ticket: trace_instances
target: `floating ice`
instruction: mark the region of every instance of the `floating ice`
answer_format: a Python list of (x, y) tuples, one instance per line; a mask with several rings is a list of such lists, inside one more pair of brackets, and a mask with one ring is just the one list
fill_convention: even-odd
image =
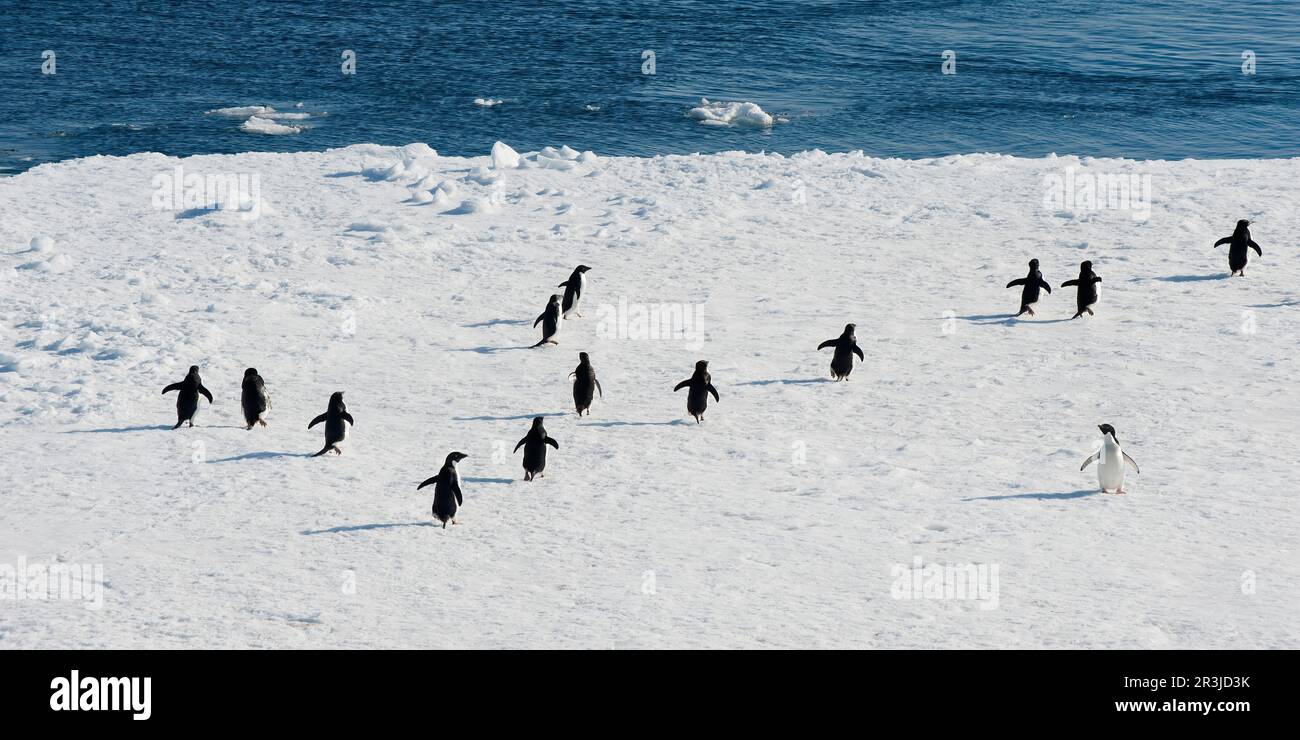
[(700, 105), (690, 110), (687, 115), (699, 121), (704, 125), (715, 126), (732, 126), (771, 127), (774, 123), (775, 119), (758, 105), (751, 102), (711, 102), (706, 98), (701, 98)]
[(262, 106), (242, 106), (222, 108), (206, 111), (206, 115), (211, 115), (234, 118), (247, 118), (253, 116), (260, 116), (276, 112), (274, 108), (267, 106)]
[(249, 118), (241, 124), (240, 129), (245, 132), (272, 135), (279, 135), (296, 134), (301, 131), (302, 127), (281, 124), (269, 119), (254, 116)]
[(474, 105), (482, 107), (493, 107), (501, 104), (505, 101), (503, 99), (483, 98), (475, 98)]

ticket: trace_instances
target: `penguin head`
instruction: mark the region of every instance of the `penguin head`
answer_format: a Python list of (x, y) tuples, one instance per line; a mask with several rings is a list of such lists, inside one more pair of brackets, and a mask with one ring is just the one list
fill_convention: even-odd
[(1103, 436), (1109, 435), (1114, 438), (1118, 441), (1115, 435), (1115, 429), (1109, 424), (1102, 424), (1097, 428), (1102, 432)]
[(856, 326), (853, 322), (846, 324), (843, 332), (845, 336), (853, 336), (855, 332)]
[(343, 408), (343, 398), (344, 392), (340, 391), (336, 391), (330, 396), (329, 405), (332, 408)]
[(454, 451), (447, 455), (445, 462), (452, 465), (468, 457), (466, 454), (458, 451)]
[(591, 269), (589, 266), (583, 265), (578, 265), (576, 271), (580, 273), (585, 273)]
[(532, 425), (532, 429), (538, 429), (542, 428), (545, 417), (539, 416), (533, 418)]
[(250, 378), (255, 377), (259, 374), (255, 368), (247, 368), (244, 374), (244, 378)]
[(1237, 223), (1236, 229), (1239, 231), (1245, 230), (1250, 224), (1250, 221), (1246, 219), (1240, 219)]
[(1037, 258), (1033, 258), (1028, 263), (1031, 270), (1037, 270), (1039, 267), (1039, 261)]
[(707, 372), (708, 365), (708, 361), (704, 360), (701, 360), (696, 362), (695, 369), (697, 373)]
[(549, 299), (549, 303), (558, 303), (560, 300), (560, 296), (557, 294), (552, 294)]
[(1090, 273), (1092, 270), (1092, 261), (1083, 261), (1081, 264), (1081, 273)]
[(589, 356), (587, 352), (579, 352), (580, 364), (589, 364), (590, 360), (589, 361)]
[(189, 367), (188, 374), (191, 375), (197, 375), (199, 372), (199, 367), (196, 365)]

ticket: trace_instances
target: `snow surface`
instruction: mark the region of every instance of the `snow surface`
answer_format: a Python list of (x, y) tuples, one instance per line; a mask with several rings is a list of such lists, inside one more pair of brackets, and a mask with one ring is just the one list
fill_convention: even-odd
[[(106, 584), (101, 611), (74, 601), (0, 600), (0, 647), (40, 647), (1300, 647), (1297, 584), (1300, 267), (1290, 237), (1299, 231), (1300, 160), (1147, 162), (977, 155), (910, 161), (817, 153), (636, 158), (523, 154), (519, 169), (490, 169), (491, 159), (440, 157), (424, 144), (286, 154), (96, 157), (41, 166), (0, 182), (0, 439), (0, 560), (102, 565)], [(257, 174), (261, 217), (242, 210), (155, 210), (152, 180), (181, 164), (187, 173)], [(1045, 208), (1044, 181), (1066, 172), (1151, 175), (1151, 215)], [(895, 599), (896, 568), (925, 563), (998, 566), (997, 607), (965, 598)], [(634, 340), (602, 323), (602, 306), (697, 306), (702, 336)], [(541, 336), (530, 324), (578, 263), (591, 265), (582, 318), (566, 322), (558, 347), (524, 350)], [(1141, 467), (1124, 496), (1096, 494), (1095, 471), (1078, 471), (1106, 421)], [(467, 452), (459, 526), (431, 527), (429, 490), (415, 491), (453, 449)], [(175, 396), (159, 393), (194, 363), (215, 397), (193, 428), (173, 432)], [(311, 459), (324, 435), (305, 427), (338, 389), (356, 420), (340, 455)], [(514, 445), (539, 413), (558, 443), (543, 479), (525, 485)], [(1003, 288), (1036, 256), (1054, 289), (1032, 321), (1011, 321), (1019, 292)], [(685, 394), (670, 390), (705, 358), (721, 395), (700, 426), (685, 422)], [(866, 358), (847, 383), (826, 383), (831, 352), (815, 348), (853, 321)], [(1264, 251), (1241, 278), (1227, 279), (1226, 249), (1210, 247), (1244, 217)], [(245, 432), (239, 412), (240, 377), (254, 366), (274, 399), (268, 427)], [(573, 416), (567, 376), (587, 350), (605, 391), (587, 418)], [(1072, 321), (1074, 290), (1058, 288), (1086, 258), (1103, 278), (1096, 317)]]

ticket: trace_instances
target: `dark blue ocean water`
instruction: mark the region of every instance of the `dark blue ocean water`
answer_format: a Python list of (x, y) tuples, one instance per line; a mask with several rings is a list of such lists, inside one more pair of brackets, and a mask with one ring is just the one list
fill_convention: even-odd
[[(700, 2), (688, 0), (645, 2), (304, 2), (125, 2), (2, 2), (0, 9), (0, 172), (16, 172), (47, 161), (90, 155), (157, 151), (171, 154), (318, 149), (361, 142), (400, 144), (423, 140), (444, 154), (483, 155), (498, 138), (521, 150), (564, 143), (605, 154), (645, 155), (733, 150), (863, 150), (871, 155), (917, 157), (984, 151), (1034, 156), (1052, 153), (1141, 158), (1280, 157), (1300, 155), (1300, 3), (1208, 0), (1055, 2)], [(240, 131), (240, 121), (203, 114), (218, 107), (262, 104), (293, 112), (298, 102), (315, 115), (298, 135), (272, 136)], [(706, 127), (684, 115), (700, 99), (755, 102), (786, 120), (768, 129)], [(957, 75), (941, 75), (942, 51), (955, 50)], [(356, 53), (356, 75), (340, 73), (345, 48)], [(56, 74), (42, 75), (42, 51), (55, 51)], [(656, 75), (641, 74), (643, 50), (656, 54)], [(1255, 75), (1242, 74), (1245, 50), (1255, 53)], [(478, 96), (506, 101), (490, 109), (473, 105)]]

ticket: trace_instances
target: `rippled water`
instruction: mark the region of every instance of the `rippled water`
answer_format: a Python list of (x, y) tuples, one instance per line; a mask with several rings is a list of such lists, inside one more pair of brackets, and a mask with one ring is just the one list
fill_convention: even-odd
[[(604, 154), (644, 155), (732, 150), (863, 150), (871, 155), (917, 157), (984, 151), (1036, 156), (1051, 152), (1139, 158), (1282, 157), (1300, 154), (1300, 3), (1148, 2), (702, 2), (671, 0), (647, 3), (569, 2), (523, 7), (511, 2), (292, 2), (84, 2), (5, 3), (0, 58), (0, 172), (18, 172), (41, 162), (91, 155), (158, 151), (170, 154), (318, 149), (366, 141), (393, 145), (423, 140), (444, 154), (483, 155), (498, 138), (521, 150), (565, 143)], [(703, 125), (686, 114), (701, 98), (754, 102), (779, 119), (772, 127)], [(248, 104), (311, 114), (305, 121), (279, 120), (280, 125), (304, 126), (299, 133), (276, 135), (243, 131), (240, 118), (205, 115), (205, 111)], [(943, 50), (956, 51), (956, 75), (941, 74)], [(340, 73), (345, 48), (356, 53), (356, 75)], [(56, 74), (42, 75), (42, 51), (55, 51)], [(656, 75), (642, 75), (644, 50), (655, 52)], [(1255, 53), (1255, 75), (1242, 74), (1243, 51)], [(494, 106), (475, 105), (476, 98), (504, 101)]]

